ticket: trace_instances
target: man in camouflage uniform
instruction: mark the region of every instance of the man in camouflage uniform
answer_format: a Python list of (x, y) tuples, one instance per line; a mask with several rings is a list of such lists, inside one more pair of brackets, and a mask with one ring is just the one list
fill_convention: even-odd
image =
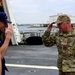
[[(75, 28), (71, 25), (71, 21), (68, 15), (64, 14), (60, 15), (59, 15), (56, 22), (50, 23), (52, 24), (48, 25), (47, 29), (42, 37), (43, 44), (46, 46), (50, 47), (54, 45), (55, 43), (57, 45), (58, 51), (58, 60), (57, 65), (59, 69), (59, 75), (75, 75)], [(52, 27), (53, 23), (54, 24), (57, 23), (57, 25), (59, 29), (58, 31), (53, 34), (50, 34)]]

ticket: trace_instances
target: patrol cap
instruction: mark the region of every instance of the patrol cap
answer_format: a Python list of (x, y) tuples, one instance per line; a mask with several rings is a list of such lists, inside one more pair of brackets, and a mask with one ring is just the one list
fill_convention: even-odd
[(55, 23), (59, 24), (60, 23), (69, 21), (70, 23), (71, 20), (69, 16), (65, 14), (60, 14), (62, 15), (59, 15), (56, 22)]
[(7, 23), (12, 23), (12, 22), (7, 20), (7, 16), (5, 12), (0, 12), (0, 21)]

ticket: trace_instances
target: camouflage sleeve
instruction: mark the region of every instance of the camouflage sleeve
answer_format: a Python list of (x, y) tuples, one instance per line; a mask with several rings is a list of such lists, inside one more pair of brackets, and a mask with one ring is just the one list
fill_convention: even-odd
[(45, 32), (43, 36), (42, 37), (42, 41), (44, 45), (50, 47), (54, 45), (55, 43), (56, 45), (56, 41), (55, 34), (50, 35), (50, 32)]

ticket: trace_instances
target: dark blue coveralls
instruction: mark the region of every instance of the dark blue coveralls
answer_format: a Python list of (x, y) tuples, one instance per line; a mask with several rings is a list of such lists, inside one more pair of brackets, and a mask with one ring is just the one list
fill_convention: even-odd
[[(1, 31), (0, 32), (0, 48), (3, 44), (5, 39), (5, 33)], [(5, 59), (3, 57), (2, 62), (2, 75), (5, 75), (5, 70), (8, 71), (7, 67), (5, 65)]]

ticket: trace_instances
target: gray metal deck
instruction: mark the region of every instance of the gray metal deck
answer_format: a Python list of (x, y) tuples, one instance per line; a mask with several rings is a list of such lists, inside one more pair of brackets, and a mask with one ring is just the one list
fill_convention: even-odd
[(6, 72), (6, 75), (58, 75), (58, 70), (56, 66), (57, 66), (57, 59), (58, 57), (57, 56), (58, 54), (56, 46), (50, 47), (46, 47), (43, 45), (20, 45), (16, 46), (9, 46), (8, 50), (5, 56), (6, 62), (6, 64), (9, 70), (9, 72)]

